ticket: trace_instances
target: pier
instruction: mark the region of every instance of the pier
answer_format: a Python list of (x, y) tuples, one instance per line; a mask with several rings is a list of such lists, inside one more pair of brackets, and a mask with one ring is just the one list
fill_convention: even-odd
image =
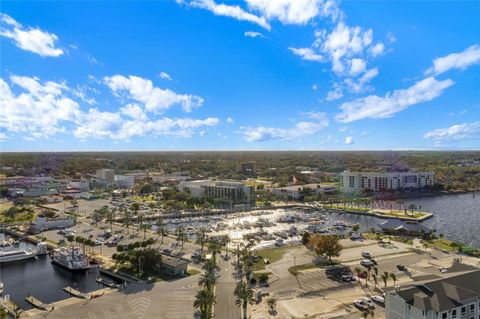
[(90, 300), (91, 299), (91, 295), (87, 293), (82, 293), (82, 292), (75, 289), (71, 287), (64, 287), (63, 290), (67, 293), (75, 297), (83, 299)]
[(38, 299), (32, 296), (29, 296), (25, 298), (26, 301), (34, 307), (38, 309), (50, 312), (54, 310), (54, 306), (50, 305), (52, 304), (45, 303)]
[(97, 277), (96, 282), (104, 286), (109, 288), (118, 289), (122, 287), (122, 285), (117, 283), (111, 283), (106, 281), (102, 278), (98, 278)]

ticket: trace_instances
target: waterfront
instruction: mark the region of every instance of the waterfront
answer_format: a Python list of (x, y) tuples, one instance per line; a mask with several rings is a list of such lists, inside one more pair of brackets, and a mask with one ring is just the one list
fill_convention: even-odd
[[(83, 292), (89, 292), (104, 288), (104, 287), (96, 282), (96, 279), (101, 276), (98, 269), (93, 269), (85, 273), (72, 273), (52, 264), (49, 256), (40, 256), (35, 259), (26, 260), (18, 262), (6, 263), (1, 264), (0, 280), (4, 283), (4, 295), (9, 295), (12, 300), (24, 309), (31, 309), (31, 306), (24, 300), (29, 294), (45, 302), (50, 303), (62, 300), (71, 297), (67, 293), (63, 291), (63, 287), (70, 286)], [(112, 281), (109, 277), (104, 279)]]

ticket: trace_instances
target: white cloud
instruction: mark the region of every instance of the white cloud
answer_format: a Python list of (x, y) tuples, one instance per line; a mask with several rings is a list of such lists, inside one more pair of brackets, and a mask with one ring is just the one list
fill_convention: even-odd
[(312, 86), (312, 90), (317, 91), (318, 89), (318, 85), (317, 84), (313, 84)]
[(432, 74), (437, 75), (448, 71), (452, 69), (458, 69), (463, 70), (467, 68), (472, 65), (479, 64), (480, 62), (480, 45), (473, 45), (463, 51), (458, 53), (453, 53), (443, 57), (438, 58), (433, 61), (433, 66), (426, 71), (426, 74)]
[(364, 72), (366, 68), (366, 64), (363, 59), (357, 58), (355, 58), (351, 60), (351, 65), (350, 70), (349, 72), (351, 76), (355, 76), (359, 74)]
[(348, 130), (348, 127), (340, 127), (338, 130), (338, 132), (344, 132)]
[(343, 112), (336, 116), (337, 121), (346, 123), (367, 118), (377, 119), (390, 117), (394, 114), (403, 110), (413, 105), (423, 102), (429, 101), (441, 95), (445, 89), (453, 85), (455, 83), (450, 79), (439, 81), (432, 77), (430, 77), (417, 82), (412, 86), (406, 89), (396, 90), (381, 97), (376, 95), (372, 95), (343, 103), (340, 107)]
[(334, 89), (328, 92), (326, 98), (327, 101), (334, 101), (339, 99), (343, 97), (344, 95), (341, 88), (338, 86), (334, 86)]
[(347, 136), (346, 138), (345, 136), (344, 144), (351, 145), (349, 144), (353, 144), (353, 137), (351, 136)]
[(391, 43), (392, 43), (396, 42), (397, 39), (396, 38), (392, 32), (388, 32), (386, 35), (387, 40)]
[(111, 77), (104, 77), (104, 82), (115, 94), (120, 95), (124, 94), (125, 98), (138, 102), (143, 103), (146, 110), (150, 112), (161, 113), (170, 108), (174, 105), (179, 104), (185, 112), (190, 112), (194, 107), (198, 107), (202, 105), (204, 100), (200, 96), (185, 94), (178, 94), (168, 89), (162, 89), (154, 86), (151, 80), (146, 79), (136, 76), (130, 76), (126, 77), (121, 75), (115, 75)]
[(365, 50), (369, 48), (373, 40), (373, 31), (370, 29), (364, 30), (360, 27), (350, 27), (341, 21), (336, 26), (332, 32), (328, 33), (325, 31), (316, 33), (317, 38), (314, 43), (313, 47), (330, 57), (332, 65), (332, 70), (338, 74), (343, 74), (348, 66), (352, 65), (352, 59), (362, 56)]
[(232, 124), (234, 121), (234, 119), (230, 117), (229, 117), (226, 119), (227, 123)]
[(309, 48), (297, 48), (291, 47), (288, 49), (296, 55), (300, 57), (304, 60), (312, 61), (316, 61), (319, 62), (323, 60), (323, 56), (316, 53), (311, 49)]
[(79, 97), (78, 90), (69, 88), (66, 83), (49, 81), (41, 83), (38, 78), (12, 75), (9, 81), (22, 91), (15, 95), (6, 80), (0, 79), (0, 128), (5, 131), (16, 134), (20, 134), (22, 139), (31, 140), (50, 137), (59, 133), (67, 134), (73, 132), (74, 136), (80, 139), (93, 138), (109, 138), (117, 140), (127, 140), (132, 137), (139, 136), (161, 136), (190, 137), (198, 127), (218, 125), (220, 121), (214, 117), (203, 119), (181, 118), (173, 119), (166, 117), (158, 119), (150, 119), (139, 105), (133, 104), (128, 104), (115, 112), (102, 111), (96, 108), (91, 108), (87, 111), (82, 111), (74, 99)]
[(378, 75), (378, 68), (374, 68), (370, 69), (363, 74), (360, 78), (356, 79), (345, 79), (344, 81), (351, 93), (352, 92), (358, 93), (363, 91), (368, 85), (371, 80)]
[(245, 21), (253, 23), (258, 25), (268, 30), (272, 29), (271, 28), (266, 18), (262, 16), (258, 16), (254, 14), (248, 12), (243, 9), (238, 5), (234, 5), (218, 4), (212, 0), (192, 0), (194, 1), (184, 2), (188, 5), (194, 7), (208, 10), (219, 16), (224, 16), (233, 18), (241, 21)]
[(63, 95), (70, 90), (65, 84), (51, 81), (40, 83), (38, 78), (12, 75), (9, 79), (13, 84), (21, 88), (22, 92), (15, 96), (9, 85), (2, 79), (0, 79), (0, 114), (0, 127), (14, 133), (23, 133), (28, 135), (32, 138), (48, 137), (66, 130), (62, 125), (64, 121), (74, 121), (80, 113), (79, 107), (78, 103), (70, 98)]
[(144, 121), (147, 119), (147, 116), (141, 107), (135, 104), (129, 104), (124, 107), (120, 108), (120, 113), (121, 113), (132, 118), (133, 119)]
[(250, 9), (257, 11), (270, 20), (277, 19), (284, 24), (297, 24), (304, 25), (317, 16), (330, 17), (334, 20), (338, 18), (342, 14), (335, 1), (331, 0), (250, 0), (246, 0)]
[(383, 43), (378, 43), (372, 46), (368, 49), (368, 52), (374, 57), (378, 56), (384, 53), (385, 47)]
[(480, 141), (480, 121), (475, 121), (477, 122), (460, 124), (451, 126), (447, 128), (442, 128), (433, 130), (424, 134), (424, 138), (432, 139), (437, 141), (444, 140), (458, 140), (470, 138), (475, 138)]
[(244, 31), (244, 36), (247, 37), (255, 38), (257, 37), (264, 38), (264, 35), (262, 33), (258, 32), (250, 31), (246, 31), (245, 33)]
[(0, 132), (0, 141), (4, 141), (10, 138), (9, 137), (7, 134), (6, 134), (2, 132)]
[(328, 127), (329, 123), (325, 113), (315, 112), (310, 112), (302, 114), (317, 121), (302, 121), (298, 122), (291, 128), (285, 128), (263, 127), (264, 126), (256, 127), (244, 127), (242, 132), (246, 141), (252, 142), (255, 141), (278, 140), (289, 140), (311, 135), (315, 134), (327, 127)]
[(164, 72), (160, 72), (159, 76), (161, 76), (159, 77), (165, 80), (171, 81), (172, 79), (170, 75), (168, 73)]
[(55, 43), (58, 39), (57, 35), (42, 30), (38, 28), (25, 28), (19, 23), (7, 14), (0, 13), (0, 36), (8, 38), (14, 41), (15, 45), (21, 49), (35, 53), (43, 57), (57, 57), (63, 54), (63, 50), (55, 47)]

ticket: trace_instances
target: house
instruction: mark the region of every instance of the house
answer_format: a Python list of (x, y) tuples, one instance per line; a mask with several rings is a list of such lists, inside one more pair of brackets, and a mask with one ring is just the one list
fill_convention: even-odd
[(480, 319), (480, 270), (476, 269), (450, 274), (446, 277), (420, 282), (416, 282), (386, 294), (386, 319)]
[(396, 219), (390, 219), (379, 224), (380, 227), (385, 234), (395, 235), (418, 236), (423, 237), (431, 231), (427, 227), (415, 221), (404, 221)]
[(28, 232), (32, 234), (37, 234), (48, 230), (62, 228), (67, 228), (72, 226), (76, 224), (76, 219), (70, 216), (68, 217), (59, 217), (49, 218), (43, 215), (38, 215), (32, 223), (30, 223)]
[(186, 260), (169, 256), (162, 254), (161, 264), (161, 268), (167, 273), (171, 275), (177, 276), (181, 276), (186, 274), (187, 273), (187, 269), (188, 263)]

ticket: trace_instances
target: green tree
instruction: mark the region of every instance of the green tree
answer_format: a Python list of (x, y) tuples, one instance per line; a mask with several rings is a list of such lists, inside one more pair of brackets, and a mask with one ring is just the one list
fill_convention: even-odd
[(241, 306), (242, 308), (243, 319), (247, 319), (248, 315), (248, 304), (253, 305), (255, 302), (253, 289), (249, 287), (248, 283), (242, 280), (237, 283), (237, 284), (234, 290), (234, 294), (236, 298), (235, 303), (237, 306)]
[(343, 248), (339, 241), (338, 236), (332, 235), (321, 235), (316, 237), (314, 241), (315, 252), (320, 256), (327, 256), (331, 264), (332, 261), (332, 257), (336, 257), (340, 256), (340, 253)]
[(212, 309), (213, 306), (216, 302), (216, 297), (213, 291), (206, 289), (201, 289), (197, 294), (193, 305), (195, 309), (199, 309), (200, 313), (200, 319), (209, 319), (213, 318)]

